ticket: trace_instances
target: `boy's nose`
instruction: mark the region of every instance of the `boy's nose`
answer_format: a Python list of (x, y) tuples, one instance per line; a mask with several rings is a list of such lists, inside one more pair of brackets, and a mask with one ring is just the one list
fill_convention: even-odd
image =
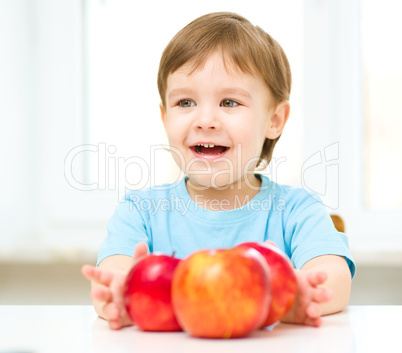
[(195, 129), (200, 130), (214, 130), (219, 128), (220, 127), (220, 123), (216, 112), (215, 112), (211, 109), (205, 109), (204, 111), (200, 112), (199, 113), (196, 118), (194, 122), (194, 125)]

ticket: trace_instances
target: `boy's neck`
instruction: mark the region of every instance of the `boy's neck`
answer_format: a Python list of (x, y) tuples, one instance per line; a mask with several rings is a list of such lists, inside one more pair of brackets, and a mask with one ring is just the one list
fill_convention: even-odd
[(228, 186), (220, 189), (211, 187), (207, 188), (193, 183), (190, 178), (186, 181), (186, 187), (189, 194), (193, 201), (203, 208), (214, 211), (223, 211), (232, 210), (246, 204), (255, 196), (259, 193), (262, 183), (261, 179), (253, 174), (254, 175), (249, 176), (247, 181), (243, 178)]

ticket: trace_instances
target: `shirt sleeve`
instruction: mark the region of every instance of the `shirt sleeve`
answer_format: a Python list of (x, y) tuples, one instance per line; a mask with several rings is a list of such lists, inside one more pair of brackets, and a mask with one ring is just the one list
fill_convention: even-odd
[(127, 196), (120, 202), (108, 223), (107, 228), (107, 236), (101, 244), (97, 260), (97, 267), (104, 258), (114, 255), (122, 255), (133, 256), (136, 244), (140, 242), (144, 242), (147, 243), (149, 250), (151, 243), (150, 238), (147, 233), (147, 229), (146, 222), (143, 215), (141, 214), (132, 198), (128, 194)]
[(338, 255), (344, 257), (349, 267), (352, 279), (356, 271), (356, 267), (349, 248), (348, 237), (343, 233), (337, 231), (325, 207), (316, 195), (314, 197), (306, 193), (299, 205), (291, 211), (285, 230), (285, 238), (291, 251), (291, 259), (297, 269), (299, 269), (308, 261), (318, 256), (325, 255)]

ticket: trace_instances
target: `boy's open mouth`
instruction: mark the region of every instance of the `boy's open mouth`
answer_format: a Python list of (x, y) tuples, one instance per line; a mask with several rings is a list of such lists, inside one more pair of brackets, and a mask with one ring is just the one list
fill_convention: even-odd
[(224, 153), (229, 148), (225, 146), (216, 145), (212, 144), (199, 144), (197, 145), (189, 147), (195, 152), (195, 153), (203, 155), (219, 155)]

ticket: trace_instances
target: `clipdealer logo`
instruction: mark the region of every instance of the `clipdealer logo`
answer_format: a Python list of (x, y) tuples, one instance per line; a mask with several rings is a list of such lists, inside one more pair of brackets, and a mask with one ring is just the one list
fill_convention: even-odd
[[(150, 146), (149, 162), (139, 156), (122, 157), (116, 156), (117, 146), (100, 143), (96, 145), (86, 144), (77, 146), (69, 151), (64, 162), (64, 173), (67, 183), (72, 187), (81, 191), (118, 191), (118, 197), (120, 201), (128, 191), (135, 189), (142, 189), (148, 186), (156, 187), (156, 155), (158, 151), (168, 151), (176, 156), (176, 161), (180, 164), (181, 170), (175, 183), (169, 184), (165, 188), (173, 188), (184, 176), (185, 159), (179, 150), (169, 145), (160, 145)], [(322, 204), (334, 210), (339, 207), (339, 143), (335, 142), (310, 156), (303, 164), (301, 168), (301, 186), (308, 192), (320, 195)], [(279, 166), (287, 161), (286, 157), (273, 158), (267, 167), (268, 175), (272, 181), (276, 182)], [(229, 167), (225, 172), (229, 174), (234, 172), (234, 167), (232, 161), (226, 158)], [(88, 170), (84, 171), (84, 162), (87, 168), (90, 163), (94, 168), (92, 175), (88, 177)], [(239, 147), (238, 165), (241, 165), (241, 145)], [(77, 167), (78, 160), (82, 161), (81, 166)], [(247, 161), (246, 167), (250, 165), (253, 161)], [(209, 171), (202, 170), (198, 173), (205, 173)], [(212, 178), (217, 177), (212, 174)]]
[(318, 151), (312, 155), (303, 163), (301, 175), (301, 183), (303, 188), (307, 191), (316, 193), (320, 196), (324, 205), (334, 210), (339, 207), (339, 143), (336, 142), (326, 147), (321, 151)]

